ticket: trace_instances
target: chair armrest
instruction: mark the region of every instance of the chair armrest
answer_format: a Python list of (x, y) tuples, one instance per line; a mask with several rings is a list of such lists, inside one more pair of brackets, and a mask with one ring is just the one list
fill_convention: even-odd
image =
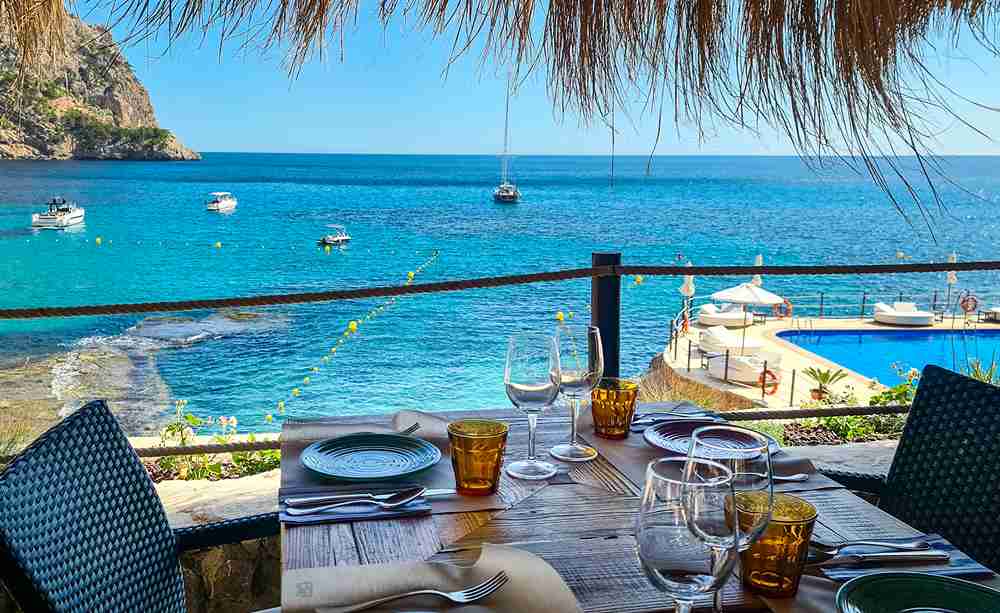
[(267, 513), (219, 522), (174, 529), (178, 552), (183, 552), (207, 548), (277, 535), (281, 531), (277, 513)]
[(886, 475), (875, 473), (868, 473), (842, 470), (826, 467), (818, 468), (818, 472), (836, 481), (848, 489), (880, 497), (883, 493)]

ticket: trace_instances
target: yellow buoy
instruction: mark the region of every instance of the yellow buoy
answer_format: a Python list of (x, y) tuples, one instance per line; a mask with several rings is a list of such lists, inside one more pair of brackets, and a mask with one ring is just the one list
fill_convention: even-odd
[(411, 271), (407, 273), (407, 276), (408, 280), (412, 281), (414, 279), (415, 275), (416, 274), (412, 271)]
[(277, 408), (279, 413), (283, 413), (285, 408), (285, 400), (281, 400), (277, 402)]
[(357, 332), (358, 328), (358, 322), (353, 320), (349, 322), (348, 329), (351, 333), (353, 333)]
[(102, 244), (102, 239), (99, 235), (97, 238), (96, 236), (95, 243), (98, 247), (99, 246)]
[(311, 371), (314, 373), (318, 373), (320, 371), (319, 367), (312, 367)]
[(331, 253), (331, 249), (332, 250), (330, 245), (326, 245), (324, 246), (324, 250), (327, 254)]
[(303, 378), (303, 384), (305, 385), (309, 385), (311, 381), (310, 377), (308, 376), (307, 376)]
[(563, 312), (561, 311), (557, 311), (555, 315), (555, 319), (559, 322), (563, 322), (565, 318)]
[(268, 423), (272, 423), (273, 421), (273, 415), (269, 413), (265, 415), (265, 421)]
[(222, 242), (220, 241), (216, 241), (214, 245), (215, 248), (217, 249), (222, 248)]
[(292, 395), (296, 397), (300, 395), (300, 391), (299, 388), (293, 388), (291, 391)]

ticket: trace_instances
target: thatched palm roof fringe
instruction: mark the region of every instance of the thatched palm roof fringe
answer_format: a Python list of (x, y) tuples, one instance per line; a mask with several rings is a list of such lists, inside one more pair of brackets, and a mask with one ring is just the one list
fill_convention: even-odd
[[(575, 111), (588, 120), (640, 92), (650, 105), (668, 95), (673, 100), (676, 120), (702, 127), (718, 121), (753, 128), (763, 123), (784, 132), (803, 156), (836, 155), (858, 158), (881, 181), (880, 167), (872, 158), (897, 153), (924, 155), (932, 135), (924, 115), (950, 113), (942, 95), (944, 89), (923, 59), (933, 40), (943, 38), (953, 45), (965, 34), (996, 54), (1000, 0), (537, 0), (383, 0), (363, 7), (384, 24), (400, 14), (413, 18), (417, 26), (451, 38), (456, 56), (480, 47), (484, 56), (522, 76), (542, 59), (547, 66), (549, 91), (558, 109)], [(359, 18), (360, 0), (105, 0), (116, 18), (132, 22), (136, 33), (167, 32), (172, 39), (194, 30), (220, 29), (227, 36), (288, 49), (292, 72), (335, 39)], [(13, 38), (25, 62), (39, 61), (41, 53), (58, 44), (59, 23), (66, 15), (59, 0), (0, 0), (0, 34)]]

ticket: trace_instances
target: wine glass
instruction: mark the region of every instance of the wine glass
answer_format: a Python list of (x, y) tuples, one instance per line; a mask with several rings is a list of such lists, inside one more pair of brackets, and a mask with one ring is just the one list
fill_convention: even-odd
[(675, 613), (690, 613), (696, 598), (719, 589), (731, 573), (738, 554), (738, 529), (735, 522), (727, 521), (726, 502), (732, 498), (732, 473), (724, 466), (711, 460), (679, 458), (667, 458), (651, 462), (647, 468), (646, 481), (636, 526), (637, 553), (642, 567), (649, 581), (659, 590), (668, 594), (675, 600)]
[(556, 474), (557, 470), (553, 464), (535, 459), (535, 435), (538, 416), (554, 402), (559, 392), (560, 364), (554, 338), (549, 334), (525, 332), (513, 335), (509, 340), (504, 376), (506, 393), (515, 407), (527, 414), (529, 427), (528, 458), (508, 465), (505, 469), (510, 476), (521, 479), (534, 480), (546, 479)]
[(588, 396), (601, 380), (604, 368), (602, 342), (599, 328), (591, 325), (574, 325), (561, 323), (556, 327), (555, 340), (558, 347), (561, 370), (560, 391), (566, 397), (570, 409), (571, 429), (569, 442), (552, 447), (549, 452), (554, 458), (571, 462), (583, 462), (593, 460), (598, 455), (595, 448), (579, 443), (577, 433), (577, 422), (581, 398)]
[[(732, 511), (735, 524), (736, 509), (742, 506), (767, 510), (761, 513), (743, 514), (739, 523), (738, 551), (745, 551), (760, 538), (770, 522), (773, 504), (773, 491), (772, 468), (770, 458), (769, 439), (756, 431), (732, 425), (711, 425), (698, 428), (692, 433), (688, 456), (692, 461), (696, 459), (708, 459), (725, 466), (733, 474), (732, 485), (734, 493)], [(723, 609), (721, 593), (715, 595), (714, 608), (717, 613)], [(741, 500), (752, 500), (754, 505), (740, 504)]]

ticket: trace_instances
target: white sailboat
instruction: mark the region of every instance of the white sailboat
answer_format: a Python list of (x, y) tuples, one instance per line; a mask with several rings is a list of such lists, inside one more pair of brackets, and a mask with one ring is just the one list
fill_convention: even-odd
[(503, 153), (501, 157), (501, 183), (495, 188), (493, 196), (495, 202), (502, 203), (517, 203), (521, 195), (516, 185), (510, 182), (509, 177), (509, 120), (510, 98), (510, 82), (508, 78), (507, 94), (506, 99), (504, 137), (504, 146)]

